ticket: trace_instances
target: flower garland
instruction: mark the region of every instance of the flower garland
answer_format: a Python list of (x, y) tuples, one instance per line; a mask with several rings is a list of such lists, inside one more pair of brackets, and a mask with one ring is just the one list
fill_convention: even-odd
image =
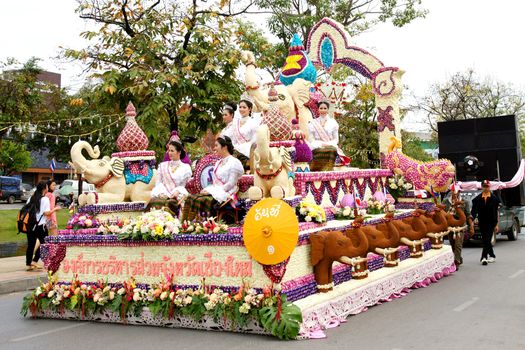
[(313, 222), (321, 223), (326, 222), (326, 214), (324, 209), (317, 204), (305, 201), (301, 201), (299, 205), (296, 209), (298, 216), (301, 221), (310, 222), (315, 221)]
[(69, 285), (59, 284), (57, 276), (50, 273), (47, 283), (43, 283), (32, 292), (24, 297), (21, 313), (24, 317), (30, 312), (33, 317), (44, 311), (51, 310), (62, 313), (69, 310), (78, 312), (82, 320), (89, 314), (102, 314), (108, 309), (119, 314), (122, 321), (126, 322), (126, 316), (130, 314), (140, 316), (146, 306), (154, 317), (159, 316), (171, 320), (176, 314), (189, 315), (200, 321), (206, 314), (216, 320), (223, 318), (230, 320), (233, 326), (246, 326), (251, 319), (255, 319), (271, 334), (281, 339), (295, 339), (299, 332), (302, 319), (301, 310), (295, 305), (287, 301), (286, 295), (275, 292), (269, 287), (265, 287), (262, 294), (244, 284), (234, 293), (229, 293), (217, 288), (211, 289), (203, 283), (198, 289), (178, 289), (171, 279), (161, 281), (150, 288), (139, 286), (133, 278), (118, 285), (111, 285), (103, 281), (92, 284), (84, 284), (75, 277)]

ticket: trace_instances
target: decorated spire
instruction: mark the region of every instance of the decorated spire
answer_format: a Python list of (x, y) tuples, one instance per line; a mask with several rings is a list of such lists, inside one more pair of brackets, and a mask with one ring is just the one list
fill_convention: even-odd
[(292, 125), (288, 119), (281, 111), (278, 104), (279, 96), (278, 92), (273, 83), (272, 83), (268, 92), (269, 108), (265, 112), (263, 116), (263, 124), (267, 124), (270, 132), (270, 141), (279, 141), (290, 140), (292, 133)]
[(117, 139), (116, 143), (117, 147), (120, 152), (135, 151), (146, 150), (150, 144), (146, 135), (136, 122), (135, 118), (136, 114), (136, 110), (133, 104), (130, 101), (126, 109), (126, 124)]
[(285, 85), (291, 85), (295, 79), (300, 78), (315, 83), (317, 76), (316, 70), (306, 52), (303, 44), (300, 38), (297, 34), (294, 34), (289, 47), (289, 53), (286, 59), (286, 63), (282, 70), (280, 77), (280, 81)]

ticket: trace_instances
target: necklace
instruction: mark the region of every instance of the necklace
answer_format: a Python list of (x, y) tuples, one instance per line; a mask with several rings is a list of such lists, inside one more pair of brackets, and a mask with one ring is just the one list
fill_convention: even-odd
[(173, 173), (177, 172), (176, 171), (180, 166), (180, 161), (171, 161), (170, 164), (170, 171)]

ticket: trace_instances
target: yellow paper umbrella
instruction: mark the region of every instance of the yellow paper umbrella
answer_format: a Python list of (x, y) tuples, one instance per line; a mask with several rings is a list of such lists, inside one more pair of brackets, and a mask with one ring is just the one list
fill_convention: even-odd
[(299, 227), (298, 220), (294, 209), (284, 202), (280, 200), (272, 198), (267, 198), (258, 202), (248, 211), (243, 228), (243, 237), (245, 245), (248, 251), (253, 258), (260, 263), (266, 265), (272, 265), (277, 264), (287, 259), (291, 254), (297, 244), (298, 239)]

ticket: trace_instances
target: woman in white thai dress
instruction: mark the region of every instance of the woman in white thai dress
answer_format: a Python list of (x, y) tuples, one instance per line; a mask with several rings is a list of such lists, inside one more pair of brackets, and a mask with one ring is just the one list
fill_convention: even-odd
[(216, 163), (212, 173), (213, 183), (202, 190), (200, 194), (188, 196), (184, 203), (182, 220), (192, 220), (199, 216), (207, 216), (213, 211), (218, 203), (222, 203), (234, 198), (238, 190), (237, 182), (244, 172), (243, 166), (239, 160), (232, 155), (234, 149), (231, 139), (227, 136), (217, 138), (214, 151), (221, 157)]
[(350, 158), (346, 157), (338, 145), (339, 141), (339, 126), (336, 120), (329, 116), (329, 103), (326, 101), (320, 101), (318, 104), (319, 116), (318, 118), (311, 120), (308, 126), (310, 135), (309, 144), (313, 154), (313, 160), (310, 167), (310, 171), (317, 171), (332, 170), (334, 163), (338, 155), (344, 165), (349, 164)]
[(169, 161), (165, 161), (159, 164), (158, 168), (156, 184), (151, 193), (151, 198), (164, 199), (173, 199), (179, 202), (186, 196), (189, 194), (185, 187), (192, 174), (192, 171), (190, 165), (183, 163), (180, 159), (185, 157), (186, 153), (181, 143), (177, 141), (170, 141), (168, 148)]
[(239, 112), (240, 116), (234, 118), (232, 122), (231, 129), (228, 129), (227, 132), (232, 131), (228, 134), (223, 134), (231, 138), (235, 151), (237, 151), (232, 154), (241, 161), (245, 170), (249, 170), (250, 166), (249, 163), (250, 153), (255, 140), (256, 131), (260, 124), (260, 120), (253, 118), (252, 113), (253, 103), (246, 99), (242, 99), (239, 103)]

